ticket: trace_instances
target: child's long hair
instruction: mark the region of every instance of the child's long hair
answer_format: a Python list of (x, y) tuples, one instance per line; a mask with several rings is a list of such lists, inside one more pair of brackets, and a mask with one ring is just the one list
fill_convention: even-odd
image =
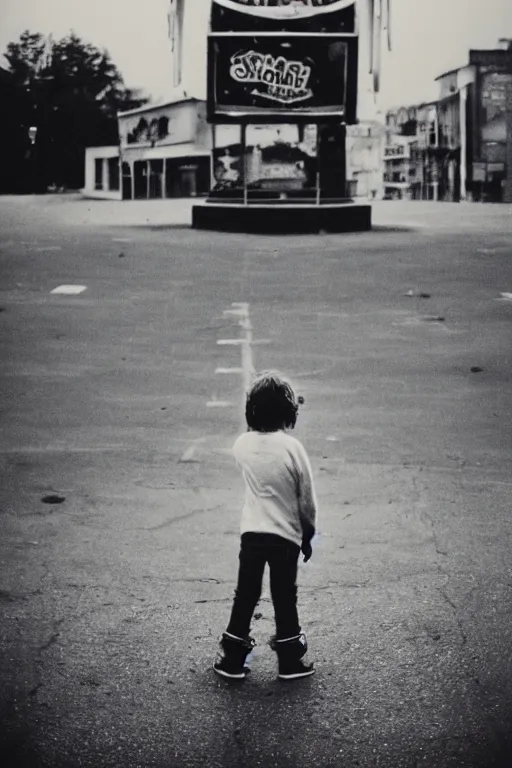
[(247, 395), (246, 406), (246, 418), (248, 429), (261, 432), (273, 432), (287, 428), (293, 429), (296, 423), (299, 404), (305, 401), (301, 397), (297, 399), (293, 389), (289, 382), (275, 372), (265, 372), (256, 379)]

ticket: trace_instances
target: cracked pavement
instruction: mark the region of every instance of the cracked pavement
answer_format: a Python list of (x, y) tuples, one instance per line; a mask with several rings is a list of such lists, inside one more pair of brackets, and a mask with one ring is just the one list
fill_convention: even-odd
[[(77, 200), (0, 199), (1, 486), (0, 491), (0, 753), (7, 768), (258, 766), (283, 768), (510, 768), (512, 751), (511, 378), (512, 302), (496, 300), (512, 287), (510, 209), (505, 206), (389, 205), (403, 224), (361, 235), (264, 238), (109, 224), (106, 202), (99, 222), (81, 216)], [(216, 367), (239, 365), (239, 347), (219, 347), (216, 340), (237, 335), (237, 325), (222, 312), (234, 302), (248, 302), (255, 338), (267, 341), (254, 346), (256, 368), (279, 367), (291, 376), (305, 400), (297, 430), (311, 456), (320, 504), (320, 529), (311, 562), (299, 568), (299, 607), (318, 674), (288, 686), (276, 681), (276, 664), (267, 642), (274, 629), (267, 580), (254, 622), (255, 649), (251, 674), (242, 686), (225, 684), (210, 669), (229, 612), (237, 570), (239, 512), (244, 489), (229, 450), (241, 426), (241, 376), (215, 376)], [(54, 286), (75, 282), (88, 287), (81, 296), (51, 296)], [(231, 403), (231, 407), (207, 408), (214, 399)], [(61, 504), (44, 504), (47, 496), (64, 497)]]

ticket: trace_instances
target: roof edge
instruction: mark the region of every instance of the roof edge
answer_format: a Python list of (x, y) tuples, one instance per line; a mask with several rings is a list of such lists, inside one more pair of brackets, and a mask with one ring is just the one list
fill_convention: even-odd
[(184, 96), (176, 98), (160, 103), (148, 104), (143, 106), (129, 110), (123, 111), (119, 111), (117, 114), (118, 118), (121, 117), (130, 116), (147, 112), (179, 104), (190, 102), (201, 102), (206, 100), (193, 96)]

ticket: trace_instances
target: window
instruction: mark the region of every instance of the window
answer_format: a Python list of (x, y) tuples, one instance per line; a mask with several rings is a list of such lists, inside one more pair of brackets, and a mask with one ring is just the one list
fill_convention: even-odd
[(116, 157), (108, 159), (108, 167), (109, 189), (112, 191), (118, 191), (120, 188), (120, 182), (119, 161), (120, 160)]
[(166, 117), (161, 117), (158, 121), (158, 138), (161, 140), (167, 137), (169, 133), (169, 119)]
[(103, 158), (95, 158), (95, 190), (103, 190)]

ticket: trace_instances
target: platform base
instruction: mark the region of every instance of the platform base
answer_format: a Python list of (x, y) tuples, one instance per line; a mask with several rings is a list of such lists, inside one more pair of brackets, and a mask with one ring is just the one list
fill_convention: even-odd
[(318, 233), (322, 231), (334, 233), (358, 232), (371, 230), (371, 206), (351, 203), (312, 205), (264, 205), (247, 205), (228, 203), (208, 203), (202, 205), (194, 206), (192, 210), (192, 225), (194, 229), (262, 234)]

